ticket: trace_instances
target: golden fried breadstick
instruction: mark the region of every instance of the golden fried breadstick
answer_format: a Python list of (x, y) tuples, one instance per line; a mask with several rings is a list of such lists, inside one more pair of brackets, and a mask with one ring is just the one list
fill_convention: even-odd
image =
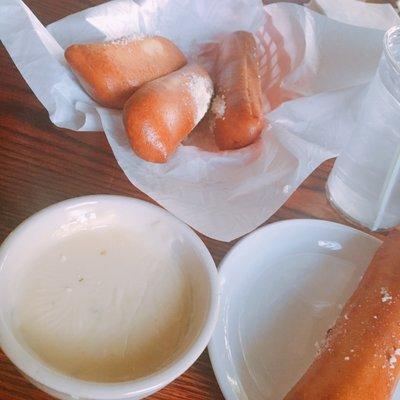
[(122, 108), (127, 99), (142, 85), (147, 82), (165, 75), (180, 68), (186, 64), (186, 59), (180, 50), (168, 39), (158, 36), (142, 36), (138, 35), (108, 42), (84, 44), (75, 44), (68, 47), (65, 52), (65, 58), (89, 95), (99, 103), (107, 107), (116, 108)]
[(213, 93), (213, 84), (207, 72), (200, 66), (196, 64), (189, 64), (181, 69), (166, 76), (148, 83), (135, 92), (125, 105), (123, 112), (124, 126), (130, 140), (132, 148), (137, 155), (145, 160), (158, 163), (164, 163), (193, 129), (206, 113)]
[(259, 63), (256, 43), (252, 34), (244, 31), (238, 31), (226, 36), (219, 46), (219, 54), (216, 68), (215, 89), (216, 96), (212, 105), (211, 122), (213, 127), (217, 146), (222, 150), (236, 149), (247, 146), (258, 138), (264, 126), (262, 111), (261, 85), (259, 71)]

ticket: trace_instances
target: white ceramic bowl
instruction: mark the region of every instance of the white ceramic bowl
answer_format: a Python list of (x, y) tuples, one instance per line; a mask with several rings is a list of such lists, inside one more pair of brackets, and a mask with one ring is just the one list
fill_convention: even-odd
[[(205, 245), (191, 229), (164, 210), (147, 202), (120, 196), (97, 195), (72, 199), (50, 206), (29, 218), (13, 231), (0, 247), (0, 344), (4, 352), (23, 374), (37, 386), (48, 393), (60, 399), (98, 400), (141, 399), (161, 389), (180, 375), (191, 366), (207, 346), (217, 320), (219, 295), (218, 274), (213, 260)], [(154, 219), (160, 221), (179, 232), (191, 261), (188, 267), (194, 304), (191, 323), (188, 329), (189, 340), (185, 340), (185, 346), (167, 366), (146, 377), (121, 383), (100, 383), (86, 381), (67, 376), (41, 361), (19, 338), (12, 323), (12, 303), (10, 293), (15, 266), (20, 265), (21, 257), (30, 257), (35, 255), (40, 244), (49, 239), (53, 233), (60, 229), (75, 229), (83, 224), (94, 226), (98, 224), (115, 224), (124, 223), (141, 224)]]

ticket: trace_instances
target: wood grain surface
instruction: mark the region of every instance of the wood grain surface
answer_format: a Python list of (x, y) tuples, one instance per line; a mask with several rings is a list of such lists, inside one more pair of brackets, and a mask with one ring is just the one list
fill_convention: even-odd
[[(131, 184), (120, 169), (102, 132), (88, 133), (79, 133), (57, 128), (50, 121), (46, 111), (32, 93), (1, 44), (0, 52), (0, 243), (21, 222), (32, 214), (53, 203), (73, 197), (91, 194), (117, 194), (130, 196), (153, 202), (150, 198), (142, 193)], [(323, 219), (348, 224), (330, 206), (326, 200), (324, 188), (327, 176), (332, 166), (332, 161), (328, 161), (319, 167), (301, 186), (286, 203), (268, 222), (297, 218), (312, 218)], [(205, 400), (219, 400), (223, 399), (212, 370), (207, 351), (200, 358), (186, 373), (163, 390), (150, 398), (154, 400), (176, 399)], [(37, 389), (21, 376), (4, 354), (0, 350), (0, 400), (50, 400), (49, 396)], [(47, 24), (72, 13), (103, 2), (99, 0), (25, 0), (26, 4), (32, 9), (42, 23)], [(235, 242), (224, 243), (201, 236), (218, 264), (222, 258)]]

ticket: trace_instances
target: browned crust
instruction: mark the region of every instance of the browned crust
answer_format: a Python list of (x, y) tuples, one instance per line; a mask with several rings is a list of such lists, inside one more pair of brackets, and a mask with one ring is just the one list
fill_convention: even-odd
[(219, 53), (216, 71), (215, 85), (216, 95), (225, 102), (225, 111), (223, 116), (211, 115), (217, 147), (223, 150), (235, 149), (244, 147), (255, 141), (260, 135), (264, 125), (262, 111), (261, 83), (259, 73), (259, 57), (256, 43), (252, 34), (244, 31), (238, 31), (226, 36), (219, 45)]
[(100, 104), (107, 107), (120, 109), (131, 95), (141, 86), (147, 82), (165, 75), (178, 69), (186, 64), (186, 59), (180, 50), (168, 39), (158, 36), (152, 36), (134, 40), (111, 42), (70, 45), (65, 52), (65, 58), (84, 88), (90, 96)]
[(212, 95), (212, 84), (211, 79), (205, 70), (197, 64), (190, 64), (175, 72), (146, 84), (132, 95), (125, 105), (123, 112), (123, 117), (125, 129), (130, 139), (132, 148), (137, 155), (145, 160), (157, 163), (164, 163), (175, 151), (181, 142), (193, 129), (197, 123), (198, 110), (192, 96), (190, 84), (190, 79), (203, 78), (210, 89), (206, 100), (208, 104)]

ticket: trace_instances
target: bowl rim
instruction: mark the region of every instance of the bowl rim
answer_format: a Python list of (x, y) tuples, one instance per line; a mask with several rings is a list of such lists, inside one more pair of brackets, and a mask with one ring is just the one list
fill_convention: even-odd
[[(198, 358), (206, 348), (213, 332), (218, 318), (220, 289), (218, 272), (214, 261), (207, 247), (197, 234), (187, 225), (164, 209), (146, 201), (125, 196), (113, 195), (90, 195), (67, 199), (44, 208), (26, 219), (9, 234), (0, 246), (0, 279), (10, 246), (19, 240), (20, 235), (33, 223), (40, 221), (44, 222), (51, 212), (73, 206), (77, 207), (88, 202), (116, 202), (127, 203), (155, 211), (172, 225), (177, 226), (198, 252), (199, 257), (202, 261), (201, 266), (204, 270), (210, 285), (209, 308), (204, 321), (194, 341), (175, 359), (170, 364), (148, 376), (131, 381), (106, 383), (86, 381), (63, 374), (35, 357), (19, 342), (6, 322), (0, 308), (0, 346), (13, 364), (25, 375), (39, 384), (62, 394), (78, 398), (84, 398), (100, 400), (122, 399), (154, 393), (171, 382), (186, 371)], [(123, 212), (128, 212), (126, 207)]]

